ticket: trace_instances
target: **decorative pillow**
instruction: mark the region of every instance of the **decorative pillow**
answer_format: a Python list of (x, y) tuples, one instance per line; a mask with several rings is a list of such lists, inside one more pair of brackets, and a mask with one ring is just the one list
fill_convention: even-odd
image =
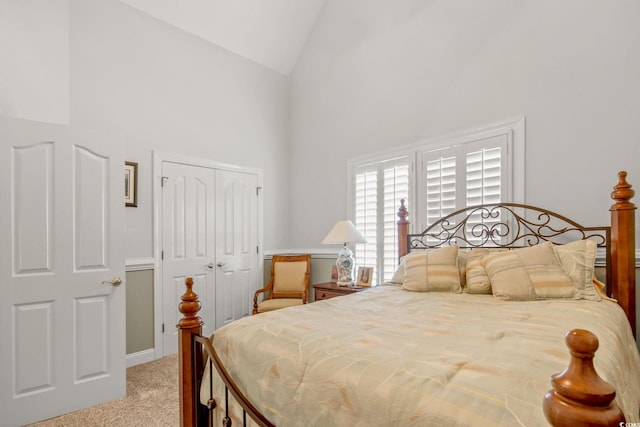
[(564, 269), (551, 243), (547, 242), (539, 245), (515, 250), (487, 255), (482, 261), (490, 279), (493, 295), (499, 298), (507, 300), (528, 300), (562, 298), (580, 298), (578, 289)]
[(405, 278), (405, 261), (406, 255), (400, 258), (400, 262), (389, 283), (401, 285), (403, 282)]
[[(461, 287), (464, 288), (466, 281), (466, 270), (467, 258), (470, 252), (468, 251), (458, 251), (458, 270), (460, 282)], [(406, 256), (400, 258), (400, 263), (388, 283), (391, 284), (402, 285), (405, 278), (405, 265), (404, 260)], [(484, 268), (480, 266), (483, 272)], [(488, 282), (488, 276), (487, 279)]]
[(408, 254), (405, 259), (405, 278), (401, 288), (411, 291), (425, 292), (434, 291), (450, 292), (461, 293), (461, 288), (457, 262), (458, 258), (458, 246), (449, 246), (433, 250), (421, 252), (416, 252)]
[(464, 289), (466, 285), (466, 274), (467, 262), (470, 251), (465, 251), (459, 250), (457, 262), (458, 262), (458, 269), (460, 284), (462, 289)]
[(596, 242), (592, 240), (579, 240), (563, 245), (556, 245), (553, 247), (567, 273), (580, 293), (579, 298), (599, 301), (601, 298), (594, 285), (594, 269), (597, 246)]
[(466, 289), (468, 293), (475, 294), (491, 294), (491, 286), (489, 278), (485, 269), (482, 263), (482, 259), (490, 253), (488, 249), (481, 248), (471, 250), (467, 258), (466, 271)]

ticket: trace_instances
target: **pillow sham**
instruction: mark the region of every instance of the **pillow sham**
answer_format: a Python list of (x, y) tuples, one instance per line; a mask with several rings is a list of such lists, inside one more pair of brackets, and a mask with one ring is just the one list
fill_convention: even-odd
[(467, 262), (470, 251), (463, 251), (459, 249), (457, 261), (458, 265), (458, 270), (460, 285), (463, 291), (466, 285), (466, 274)]
[(586, 239), (576, 241), (562, 245), (554, 245), (553, 247), (565, 270), (580, 293), (579, 298), (599, 301), (601, 298), (594, 285), (594, 274), (595, 260), (597, 249), (597, 245), (595, 241)]
[[(458, 251), (458, 270), (460, 282), (461, 287), (464, 288), (466, 281), (466, 268), (467, 258), (470, 252), (468, 251)], [(404, 260), (406, 256), (400, 257), (400, 262), (393, 275), (387, 283), (388, 284), (402, 285), (405, 277), (405, 267)]]
[(392, 277), (389, 282), (393, 284), (402, 285), (403, 282), (405, 278), (405, 261), (406, 255), (400, 258), (400, 262)]
[(410, 253), (405, 258), (405, 278), (401, 288), (411, 291), (422, 292), (428, 292), (435, 291), (461, 293), (461, 289), (458, 268), (458, 246), (454, 245), (433, 250)]
[(466, 271), (466, 289), (469, 294), (491, 294), (491, 286), (489, 278), (485, 269), (482, 263), (482, 259), (490, 253), (488, 249), (482, 248), (477, 248), (470, 251), (467, 258)]
[(551, 243), (547, 242), (535, 246), (487, 255), (481, 262), (487, 271), (490, 280), (493, 295), (498, 298), (508, 300), (526, 300), (568, 298), (580, 298), (580, 293), (563, 267)]

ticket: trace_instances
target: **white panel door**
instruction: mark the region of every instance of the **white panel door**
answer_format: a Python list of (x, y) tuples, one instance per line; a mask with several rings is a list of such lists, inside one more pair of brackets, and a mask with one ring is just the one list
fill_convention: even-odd
[(119, 282), (124, 279), (123, 239), (124, 235), (123, 156), (124, 145), (122, 141), (72, 130), (66, 127), (12, 119), (0, 118), (0, 229), (0, 412), (4, 426), (18, 426), (125, 396), (125, 288)]
[(253, 294), (262, 282), (258, 269), (258, 197), (257, 193), (258, 178), (255, 174), (216, 170), (216, 277), (216, 327), (218, 328), (229, 322), (251, 314)]
[(199, 314), (205, 322), (203, 334), (208, 335), (214, 331), (215, 291), (213, 283), (215, 279), (214, 222), (214, 191), (215, 171), (209, 168), (164, 161), (162, 166), (162, 268), (163, 322), (163, 355), (174, 354), (177, 350), (177, 331), (176, 326), (181, 316), (178, 310), (178, 304), (185, 291), (185, 277), (194, 278), (194, 290), (199, 296), (203, 308)]

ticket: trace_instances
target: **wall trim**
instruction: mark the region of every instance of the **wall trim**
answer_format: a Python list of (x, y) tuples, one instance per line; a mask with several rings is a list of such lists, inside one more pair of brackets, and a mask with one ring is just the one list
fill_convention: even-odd
[[(606, 259), (604, 251), (599, 248), (598, 247), (598, 251), (596, 255), (595, 262), (595, 266), (598, 267), (606, 267)], [(640, 268), (640, 248), (636, 248), (635, 253), (635, 266), (636, 268)]]
[(326, 259), (337, 258), (337, 255), (340, 248), (336, 246), (335, 248), (302, 248), (282, 249), (264, 250), (264, 259), (272, 259), (273, 255), (296, 254), (311, 254), (312, 258), (319, 259)]
[(147, 257), (145, 258), (129, 258), (125, 260), (125, 268), (127, 272), (132, 271), (155, 270), (155, 259), (151, 257)]
[(126, 366), (127, 368), (156, 360), (155, 350), (151, 347), (150, 349), (144, 350), (126, 355)]

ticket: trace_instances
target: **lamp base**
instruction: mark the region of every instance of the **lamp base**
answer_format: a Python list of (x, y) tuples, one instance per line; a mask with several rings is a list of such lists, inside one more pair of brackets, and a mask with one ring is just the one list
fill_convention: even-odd
[(354, 282), (352, 276), (352, 272), (354, 263), (353, 254), (346, 242), (344, 246), (339, 252), (336, 262), (336, 264), (338, 271), (338, 277), (337, 286), (353, 286)]
[(354, 286), (354, 282), (352, 281), (344, 282), (338, 281), (336, 284), (339, 286)]

